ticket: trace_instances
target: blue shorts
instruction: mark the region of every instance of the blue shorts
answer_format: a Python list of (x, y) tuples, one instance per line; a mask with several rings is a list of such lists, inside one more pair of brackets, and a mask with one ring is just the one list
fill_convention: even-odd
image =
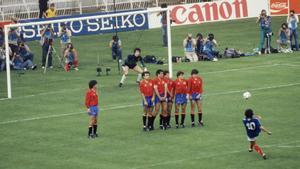
[[(148, 108), (153, 107), (154, 103), (153, 105), (152, 97), (154, 96), (146, 96), (145, 98), (148, 105), (147, 106)], [(144, 101), (143, 99), (142, 101), (142, 105), (145, 106)]]
[(200, 100), (201, 102), (202, 98), (202, 94), (201, 93), (199, 98), (196, 97), (200, 94), (198, 93), (192, 93), (191, 98), (191, 100), (196, 101)]
[(96, 117), (97, 116), (99, 111), (98, 106), (91, 106), (90, 108), (89, 106), (90, 112), (88, 113), (91, 117), (92, 116)]
[[(154, 103), (155, 105), (159, 103), (165, 102), (166, 100), (161, 101), (157, 95), (155, 97)], [(163, 95), (165, 94), (160, 94), (161, 97), (165, 96)]]
[(175, 99), (175, 104), (180, 104), (180, 105), (188, 103), (187, 102), (187, 95), (185, 94), (176, 94)]

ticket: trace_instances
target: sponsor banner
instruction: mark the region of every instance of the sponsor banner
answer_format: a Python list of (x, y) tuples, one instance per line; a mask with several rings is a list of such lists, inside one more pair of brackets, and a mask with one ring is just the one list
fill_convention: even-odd
[(269, 6), (270, 8), (270, 14), (271, 16), (278, 15), (287, 15), (289, 12), (289, 0), (270, 0)]
[[(115, 17), (109, 17), (97, 19), (93, 19), (77, 21), (69, 22), (64, 22), (71, 31), (73, 36), (96, 34), (110, 33), (115, 32), (115, 27), (118, 32), (127, 31), (140, 30), (149, 29), (148, 20), (148, 13), (140, 13), (142, 14), (127, 15)], [(35, 26), (29, 26), (21, 27), (20, 30), (23, 34), (24, 39), (28, 41), (31, 40), (35, 40), (40, 39), (40, 32), (44, 25), (37, 25)], [(57, 19), (76, 18), (92, 16), (97, 16), (106, 14), (110, 13), (95, 13), (91, 14), (72, 16), (66, 16), (54, 18)], [(52, 24), (56, 36), (61, 27), (59, 23)], [(30, 20), (21, 20), (20, 23), (30, 22), (34, 22), (43, 21), (46, 19), (32, 19)], [(48, 20), (54, 20), (53, 18)], [(116, 27), (114, 26), (116, 22)]]
[[(170, 6), (171, 13), (171, 17), (174, 21), (172, 25), (200, 24), (200, 23), (222, 21), (238, 19), (253, 17), (257, 17), (260, 13), (262, 9), (268, 10), (268, 0), (223, 0), (221, 1), (205, 2), (199, 3), (178, 5)], [(160, 27), (161, 23), (157, 21), (157, 16), (151, 14), (149, 20), (149, 27), (151, 28)]]

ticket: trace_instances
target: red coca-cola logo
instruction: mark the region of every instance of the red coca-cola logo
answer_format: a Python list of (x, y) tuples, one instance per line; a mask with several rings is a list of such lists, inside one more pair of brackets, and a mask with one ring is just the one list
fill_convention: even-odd
[(232, 2), (225, 1), (221, 2), (214, 2), (200, 3), (189, 5), (179, 5), (172, 8), (171, 15), (172, 19), (174, 20), (176, 24), (193, 23), (198, 23), (210, 21), (226, 20), (232, 18), (237, 18), (248, 17), (248, 13), (247, 0), (236, 0)]
[(288, 6), (286, 2), (275, 2), (271, 4), (271, 8), (277, 10), (281, 10), (287, 8), (288, 8)]

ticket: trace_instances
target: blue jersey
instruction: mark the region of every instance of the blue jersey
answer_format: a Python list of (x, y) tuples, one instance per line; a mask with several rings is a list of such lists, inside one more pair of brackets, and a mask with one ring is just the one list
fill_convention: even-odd
[(193, 52), (194, 51), (193, 42), (192, 40), (187, 40), (187, 42), (185, 46), (185, 51), (188, 52)]
[(63, 33), (60, 38), (61, 39), (61, 43), (66, 44), (66, 43), (70, 43), (70, 37), (65, 33)]
[(281, 30), (280, 35), (280, 40), (285, 41), (289, 40), (288, 39), (288, 38), (285, 31)]
[(207, 40), (209, 41), (206, 41), (203, 47), (203, 51), (213, 51), (214, 45), (213, 41)]
[(254, 118), (252, 119), (243, 119), (243, 123), (246, 129), (247, 135), (250, 138), (254, 138), (258, 136), (261, 131), (260, 126), (261, 128), (261, 125), (258, 119)]
[(298, 26), (297, 25), (297, 21), (295, 16), (294, 16), (292, 17), (291, 17), (289, 22), (288, 25), (290, 29), (295, 30), (296, 30)]
[(265, 20), (262, 16), (260, 19), (260, 25), (261, 29), (264, 29), (262, 30), (266, 29), (270, 29), (271, 25), (271, 17), (269, 16), (265, 17), (268, 19)]
[(67, 62), (73, 62), (75, 59), (74, 53), (72, 52), (68, 52), (67, 57)]

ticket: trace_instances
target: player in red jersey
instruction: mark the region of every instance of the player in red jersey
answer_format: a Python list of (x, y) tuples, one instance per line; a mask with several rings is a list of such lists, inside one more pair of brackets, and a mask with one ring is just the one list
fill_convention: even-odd
[(172, 109), (174, 97), (174, 89), (175, 85), (174, 81), (170, 78), (169, 73), (169, 71), (165, 70), (164, 73), (164, 79), (167, 84), (167, 90), (168, 88), (167, 93), (167, 128), (171, 128), (170, 122)]
[[(152, 119), (153, 104), (154, 98), (154, 86), (153, 82), (150, 78), (150, 72), (146, 71), (147, 72), (143, 72), (142, 75), (143, 80), (140, 81), (140, 93), (141, 93), (144, 111), (143, 118), (143, 130), (146, 131), (150, 128), (151, 128), (151, 122), (153, 122), (149, 119)], [(147, 118), (148, 120), (148, 126), (147, 123)]]
[(197, 74), (199, 73), (197, 69), (193, 69), (191, 72), (191, 76), (188, 80), (189, 98), (191, 102), (191, 119), (192, 123), (191, 124), (193, 128), (195, 126), (194, 117), (195, 109), (195, 105), (197, 106), (198, 112), (198, 121), (199, 127), (203, 126), (202, 115), (202, 101), (203, 86), (202, 88), (203, 84), (202, 78)]
[(179, 109), (181, 106), (181, 122), (180, 124), (183, 129), (185, 126), (184, 122), (185, 120), (186, 108), (188, 93), (188, 81), (183, 78), (184, 72), (180, 71), (178, 72), (177, 73), (177, 78), (174, 83), (175, 83), (175, 116), (176, 128), (180, 127), (179, 126), (178, 124), (179, 116)]
[(88, 132), (88, 138), (93, 138), (98, 137), (97, 132), (97, 119), (99, 110), (98, 106), (98, 102), (97, 85), (97, 81), (95, 80), (91, 80), (89, 83), (89, 89), (86, 93), (85, 102), (85, 104), (87, 108), (87, 113), (89, 114), (90, 118)]
[[(160, 116), (162, 120), (160, 126), (160, 128), (164, 130), (166, 129), (167, 109), (166, 96), (167, 98), (167, 85), (164, 80), (163, 70), (160, 69), (156, 71), (156, 76), (157, 76), (154, 80), (154, 87), (155, 95), (156, 93), (154, 104), (155, 102), (155, 110), (154, 110), (152, 119), (154, 124), (154, 122), (155, 118), (161, 107), (161, 116)], [(154, 129), (153, 124), (151, 129)]]

